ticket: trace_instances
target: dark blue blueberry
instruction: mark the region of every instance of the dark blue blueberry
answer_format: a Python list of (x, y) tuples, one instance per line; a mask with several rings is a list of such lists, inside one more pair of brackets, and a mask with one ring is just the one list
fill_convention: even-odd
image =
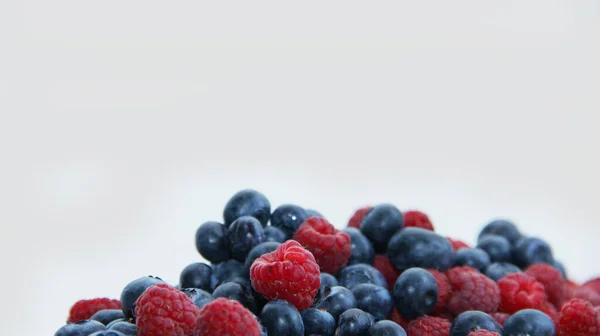
[(387, 249), (390, 238), (404, 226), (404, 218), (402, 212), (394, 206), (390, 204), (380, 204), (373, 207), (365, 216), (361, 222), (360, 229), (363, 234), (371, 241), (375, 250), (380, 253), (385, 251)]
[(126, 285), (123, 290), (120, 297), (121, 307), (124, 314), (128, 319), (136, 317), (134, 314), (135, 310), (135, 304), (140, 295), (149, 287), (156, 284), (165, 282), (161, 279), (156, 277), (149, 276), (145, 276), (147, 277), (142, 277), (135, 280)]
[(216, 280), (216, 286), (229, 281), (234, 281), (242, 283), (247, 283), (249, 280), (245, 273), (244, 268), (244, 264), (234, 259), (231, 259), (213, 266), (213, 275)]
[(501, 336), (503, 336), (503, 332), (501, 326), (489, 315), (480, 311), (466, 311), (457, 316), (453, 321), (451, 325), (450, 336), (468, 336), (469, 333), (475, 330), (482, 329), (498, 333)]
[(121, 332), (123, 335), (128, 336), (137, 336), (137, 327), (135, 324), (127, 322), (121, 322), (115, 324), (110, 327), (110, 330), (115, 330)]
[(369, 313), (374, 316), (375, 320), (381, 320), (389, 318), (394, 308), (394, 302), (388, 290), (382, 287), (371, 284), (361, 284), (352, 288), (352, 292), (357, 302), (357, 308)]
[(523, 335), (534, 336), (554, 336), (556, 331), (555, 325), (550, 317), (541, 311), (532, 309), (525, 309), (517, 312), (510, 316), (505, 322), (503, 328), (504, 332), (504, 336), (519, 336)]
[(383, 275), (376, 269), (370, 265), (364, 264), (356, 264), (345, 267), (341, 270), (338, 275), (338, 280), (340, 285), (350, 289), (359, 284), (365, 283), (369, 283), (377, 285), (387, 289), (387, 283)]
[(111, 322), (107, 324), (106, 323), (106, 328), (109, 329), (114, 325), (118, 323), (125, 322), (127, 322), (127, 319), (125, 318), (120, 318), (115, 320), (114, 320)]
[(303, 208), (299, 206), (290, 204), (285, 204), (276, 208), (272, 214), (270, 219), (271, 223), (271, 226), (276, 227), (280, 229), (286, 234), (286, 238), (289, 239), (294, 235), (300, 225), (309, 217)]
[(322, 296), (319, 301), (315, 304), (315, 308), (324, 310), (328, 312), (337, 320), (340, 315), (345, 311), (349, 309), (357, 307), (357, 302), (354, 296), (350, 290), (344, 287), (340, 286), (334, 286), (332, 287), (326, 288)]
[(320, 273), (320, 288), (318, 293), (317, 294), (317, 299), (322, 297), (326, 289), (334, 286), (338, 286), (338, 282), (336, 278), (332, 275), (328, 273), (324, 272)]
[(195, 243), (197, 251), (207, 260), (214, 264), (228, 260), (230, 257), (230, 253), (226, 238), (226, 233), (227, 229), (223, 224), (216, 222), (204, 222), (197, 230), (195, 236)]
[(259, 304), (256, 299), (256, 295), (257, 296), (251, 288), (236, 282), (227, 282), (220, 285), (214, 290), (212, 294), (212, 298), (214, 299), (222, 297), (237, 301), (254, 313), (258, 313)]
[(488, 266), (484, 272), (486, 276), (492, 279), (497, 282), (499, 280), (503, 277), (508, 274), (521, 272), (520, 268), (510, 263), (501, 262), (499, 263), (493, 263)]
[(382, 320), (377, 322), (371, 327), (369, 336), (407, 336), (406, 332), (401, 326), (394, 322), (389, 320)]
[(463, 248), (456, 252), (454, 266), (469, 266), (481, 271), (485, 270), (490, 264), (490, 258), (488, 254), (484, 250), (477, 248)]
[(445, 271), (453, 265), (454, 253), (453, 249), (449, 241), (445, 238), (431, 231), (414, 227), (408, 227), (395, 234), (389, 242), (388, 249), (388, 255), (390, 260), (395, 266), (400, 271), (413, 267), (418, 267), (430, 269), (436, 269), (441, 271)]
[(561, 273), (563, 277), (564, 280), (568, 279), (566, 269), (564, 266), (564, 264), (559, 261), (555, 260), (554, 265), (554, 267), (558, 269)]
[(229, 227), (226, 234), (228, 244), (229, 244), (231, 254), (234, 259), (244, 262), (251, 249), (264, 241), (264, 235), (263, 228), (260, 223), (256, 218), (249, 216), (243, 216), (234, 221)]
[(315, 210), (311, 209), (305, 209), (305, 211), (308, 217), (319, 217), (324, 218), (324, 216), (319, 212)]
[(180, 290), (189, 297), (194, 303), (197, 307), (201, 308), (212, 300), (212, 296), (210, 293), (198, 288), (185, 288)]
[(97, 321), (91, 320), (83, 320), (75, 323), (67, 324), (61, 327), (53, 336), (87, 336), (98, 331), (103, 331), (107, 328), (103, 324)]
[(107, 325), (113, 321), (119, 319), (124, 319), (126, 318), (121, 309), (107, 309), (96, 312), (90, 319), (97, 321), (105, 325)]
[(264, 241), (267, 242), (275, 242), (282, 243), (286, 241), (286, 237), (285, 233), (281, 230), (275, 227), (271, 226), (268, 226), (263, 229), (264, 235)]
[(249, 275), (250, 268), (252, 264), (256, 259), (264, 254), (269, 253), (275, 250), (281, 244), (276, 242), (264, 242), (258, 245), (257, 245), (249, 252), (244, 264), (244, 271), (247, 276)]
[(338, 325), (334, 335), (339, 336), (368, 336), (370, 329), (375, 322), (373, 317), (369, 314), (357, 308), (353, 308), (348, 310), (341, 314), (338, 320)]
[(268, 335), (289, 336), (304, 336), (304, 326), (302, 318), (296, 307), (284, 300), (275, 300), (267, 303), (260, 314), (260, 318), (267, 331)]
[(415, 319), (421, 316), (428, 314), (433, 311), (437, 302), (438, 294), (438, 288), (437, 281), (429, 271), (421, 268), (410, 268), (402, 273), (398, 278), (393, 289), (393, 296), (396, 308), (403, 317), (410, 319)]
[(223, 216), (226, 226), (228, 226), (237, 219), (243, 216), (251, 216), (255, 218), (264, 226), (266, 226), (269, 220), (271, 213), (271, 205), (267, 198), (261, 193), (255, 190), (250, 189), (246, 189), (238, 192), (229, 200), (224, 209)]
[(371, 243), (368, 238), (361, 233), (361, 231), (355, 228), (350, 227), (343, 230), (344, 232), (348, 233), (351, 239), (351, 243), (352, 253), (348, 262), (348, 265), (356, 264), (361, 263), (369, 264), (373, 264), (375, 253), (374, 249)]
[(99, 331), (89, 335), (87, 336), (127, 336), (122, 333), (118, 331), (113, 330), (110, 330), (106, 331)]
[(313, 335), (328, 336), (332, 336), (335, 330), (336, 322), (333, 316), (329, 313), (325, 311), (314, 308), (309, 308), (300, 312), (303, 322), (305, 330), (305, 335)]
[(525, 268), (536, 263), (546, 263), (552, 265), (554, 264), (554, 260), (552, 251), (549, 245), (541, 239), (533, 237), (527, 237), (525, 238), (521, 238), (515, 245), (512, 250), (512, 258), (514, 264), (524, 269)]
[(521, 234), (517, 228), (515, 224), (510, 221), (503, 219), (498, 219), (491, 222), (484, 226), (478, 237), (478, 240), (481, 240), (484, 236), (489, 235), (498, 235), (503, 237), (507, 239), (511, 244), (515, 244), (521, 237)]
[(478, 241), (477, 247), (485, 251), (489, 256), (491, 262), (511, 262), (511, 243), (505, 238), (501, 236), (495, 235), (487, 235)]
[(191, 264), (184, 268), (180, 275), (180, 284), (179, 282), (181, 288), (198, 288), (209, 292), (213, 290), (216, 284), (216, 280), (212, 273), (212, 267), (204, 263), (199, 262)]

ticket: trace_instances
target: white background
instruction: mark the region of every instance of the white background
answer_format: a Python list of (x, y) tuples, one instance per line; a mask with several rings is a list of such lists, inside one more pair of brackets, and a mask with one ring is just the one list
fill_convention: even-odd
[(4, 1), (0, 5), (0, 110), (1, 188), (2, 335), (51, 335), (63, 323), (72, 304), (79, 299), (103, 296), (118, 297), (125, 283), (151, 273), (176, 284), (181, 268), (200, 259), (194, 247), (194, 231), (205, 220), (220, 220), (223, 205), (236, 190), (249, 187), (263, 191), (275, 205), (290, 202), (318, 209), (341, 228), (357, 206), (390, 201), (402, 209), (417, 208), (429, 213), (440, 233), (473, 242), (481, 225), (498, 215), (514, 219), (527, 234), (539, 235), (552, 244), (556, 255), (579, 282), (600, 273), (597, 261), (600, 214), (598, 208), (600, 77), (600, 4), (596, 1), (432, 1), (254, 2), (50, 1)]

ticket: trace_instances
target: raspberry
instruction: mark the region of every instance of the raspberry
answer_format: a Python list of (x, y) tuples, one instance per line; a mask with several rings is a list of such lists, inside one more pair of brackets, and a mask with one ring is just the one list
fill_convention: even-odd
[(78, 301), (74, 304), (70, 310), (69, 316), (67, 322), (74, 323), (83, 320), (89, 319), (97, 312), (101, 310), (110, 309), (121, 309), (121, 305), (119, 300), (112, 299), (106, 298), (94, 298), (96, 299), (82, 300)]
[(355, 211), (355, 212), (349, 220), (347, 226), (349, 227), (353, 227), (359, 229), (360, 229), (360, 225), (362, 221), (365, 216), (372, 208), (372, 206), (365, 206)]
[(311, 306), (320, 286), (320, 277), (319, 266), (316, 262), (313, 254), (304, 248), (297, 241), (289, 240), (277, 247), (275, 251), (265, 254), (255, 260), (250, 269), (251, 282), (254, 289), (268, 299), (273, 300), (278, 298), (289, 301), (299, 310), (307, 308)]
[(336, 230), (334, 226), (325, 219), (321, 217), (311, 217), (301, 224), (293, 238), (301, 244), (313, 254), (316, 261), (323, 272), (334, 274), (341, 268), (346, 265), (351, 255), (352, 251), (350, 236), (345, 232)]
[(383, 275), (387, 283), (390, 290), (392, 289), (400, 273), (395, 268), (387, 256), (383, 255), (376, 255), (374, 259), (373, 266), (375, 268)]
[(161, 283), (151, 286), (137, 299), (135, 311), (136, 321), (139, 336), (186, 336), (191, 334), (194, 329), (199, 309), (187, 295), (181, 291), (165, 283)]
[(401, 316), (397, 309), (395, 307), (391, 315), (390, 320), (398, 324), (404, 329), (406, 330), (408, 327), (411, 321)]
[(443, 273), (434, 269), (427, 269), (433, 275), (436, 280), (438, 287), (438, 297), (434, 311), (434, 314), (437, 315), (443, 311), (446, 307), (452, 295), (452, 289), (449, 281), (447, 276)]
[(435, 231), (433, 226), (428, 216), (424, 213), (420, 211), (412, 210), (404, 212), (404, 227), (417, 227), (431, 231)]
[(498, 313), (494, 313), (490, 314), (500, 325), (501, 326), (503, 326), (505, 321), (511, 316), (509, 314), (497, 312)]
[(450, 336), (450, 331), (451, 323), (447, 320), (439, 317), (427, 316), (423, 316), (411, 322), (408, 327), (408, 334), (412, 336)]
[(486, 330), (481, 329), (472, 332), (467, 335), (469, 336), (500, 336), (498, 333)]
[(600, 294), (600, 277), (596, 278), (595, 278), (588, 281), (581, 286), (586, 287), (587, 287), (592, 289), (599, 294)]
[(213, 301), (205, 305), (200, 311), (197, 318), (193, 335), (198, 336), (222, 335), (235, 336), (261, 336), (261, 329), (259, 323), (250, 311), (246, 309), (243, 305), (236, 301), (223, 298), (218, 298)]
[(557, 310), (556, 309), (550, 302), (547, 301), (538, 309), (542, 312), (549, 316), (555, 324), (556, 325), (558, 324), (559, 320), (559, 315)]
[(560, 271), (549, 264), (539, 263), (526, 268), (525, 273), (533, 277), (544, 286), (547, 297), (550, 302), (555, 305), (559, 305), (565, 298), (566, 292), (565, 282)]
[(505, 276), (498, 281), (498, 286), (500, 289), (501, 302), (500, 311), (511, 314), (523, 309), (540, 309), (546, 300), (546, 293), (543, 285), (532, 277), (524, 273), (512, 273)]
[(448, 304), (449, 311), (456, 315), (469, 310), (478, 310), (487, 313), (492, 313), (496, 312), (500, 303), (500, 295), (498, 285), (492, 280), (479, 272), (476, 269), (466, 266), (450, 268), (447, 272), (448, 279), (452, 287), (452, 295)]
[(564, 304), (561, 309), (559, 316), (559, 321), (557, 327), (557, 335), (562, 336), (596, 336), (600, 335), (600, 323), (598, 313), (590, 303), (580, 299), (572, 299)]
[(459, 240), (455, 240), (451, 238), (447, 237), (446, 238), (451, 244), (455, 252), (463, 248), (468, 248), (471, 247), (467, 244)]
[(590, 286), (580, 286), (571, 282), (566, 285), (566, 295), (565, 295), (567, 299), (575, 299), (575, 298), (584, 300), (589, 302), (596, 306), (596, 305), (600, 305), (600, 295)]

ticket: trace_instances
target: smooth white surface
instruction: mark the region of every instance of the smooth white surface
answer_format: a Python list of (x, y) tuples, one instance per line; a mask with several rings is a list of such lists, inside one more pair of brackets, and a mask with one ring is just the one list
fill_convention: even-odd
[(497, 216), (507, 216), (520, 224), (523, 231), (546, 238), (577, 281), (600, 274), (597, 264), (599, 226), (598, 201), (600, 84), (599, 11), (598, 1), (417, 1), (371, 2), (227, 3), (123, 1), (9, 1), (0, 4), (0, 112), (2, 235), (2, 335), (49, 335), (59, 328), (75, 300), (100, 296), (118, 297), (123, 286), (134, 278), (153, 273), (175, 284), (183, 266), (200, 259), (194, 248), (193, 234), (202, 221), (220, 219), (223, 205), (238, 189), (250, 187), (263, 191), (275, 205), (290, 202), (316, 208), (341, 228), (356, 207), (371, 203), (391, 202), (403, 209), (415, 207), (429, 213), (440, 233), (473, 242), (481, 225)]

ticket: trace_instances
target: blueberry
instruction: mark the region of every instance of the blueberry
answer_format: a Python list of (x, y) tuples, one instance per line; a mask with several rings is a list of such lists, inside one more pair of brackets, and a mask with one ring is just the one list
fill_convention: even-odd
[(478, 311), (466, 311), (457, 316), (452, 322), (450, 332), (450, 336), (468, 336), (469, 333), (475, 330), (482, 329), (498, 333), (500, 336), (504, 335), (501, 326), (488, 314)]
[(53, 336), (86, 336), (99, 331), (103, 331), (107, 328), (103, 324), (97, 321), (91, 320), (82, 320), (75, 323), (67, 324), (60, 328)]
[(180, 275), (180, 288), (198, 288), (210, 292), (214, 287), (216, 283), (216, 279), (213, 276), (212, 271), (212, 267), (204, 263), (199, 262), (191, 264), (184, 268)]
[(345, 287), (351, 289), (355, 286), (362, 283), (369, 283), (377, 285), (387, 289), (387, 283), (384, 277), (378, 270), (371, 266), (366, 264), (355, 264), (343, 268), (338, 275), (338, 280), (340, 285)]
[(260, 318), (267, 331), (268, 335), (289, 336), (303, 336), (305, 331), (303, 321), (301, 316), (297, 309), (293, 305), (286, 301), (282, 300), (275, 300), (267, 303), (260, 314)]
[(228, 260), (230, 256), (229, 248), (227, 244), (226, 235), (227, 228), (223, 224), (216, 222), (204, 222), (197, 230), (195, 236), (195, 242), (197, 251), (207, 260), (214, 264)]
[(541, 239), (533, 237), (527, 237), (525, 238), (521, 238), (515, 245), (512, 250), (512, 258), (514, 264), (524, 269), (525, 268), (536, 263), (546, 263), (552, 265), (554, 264), (554, 260), (552, 251), (549, 245)]
[(485, 275), (490, 278), (497, 282), (499, 280), (503, 277), (508, 274), (521, 272), (520, 268), (510, 263), (504, 262), (498, 263), (493, 263), (488, 266), (485, 270)]
[(147, 277), (142, 277), (135, 280), (126, 285), (122, 292), (120, 297), (121, 307), (124, 314), (128, 319), (134, 318), (135, 304), (140, 295), (149, 287), (156, 284), (164, 282), (160, 278), (149, 276), (145, 276)]
[(275, 242), (282, 243), (286, 241), (286, 236), (284, 232), (278, 228), (272, 226), (268, 226), (263, 229), (264, 235), (264, 241), (267, 242)]
[(566, 269), (564, 265), (564, 264), (559, 261), (555, 260), (554, 265), (554, 267), (558, 269), (561, 273), (563, 277), (564, 280), (568, 279)]
[(295, 233), (300, 225), (309, 217), (303, 208), (299, 206), (290, 204), (286, 204), (280, 206), (275, 209), (270, 218), (271, 226), (276, 227), (282, 230), (286, 235), (286, 239), (290, 239)]
[(113, 321), (119, 319), (125, 319), (125, 315), (123, 313), (121, 309), (106, 309), (97, 312), (89, 319), (97, 321), (105, 325), (107, 325)]
[(110, 330), (106, 331), (99, 331), (89, 335), (90, 336), (127, 336), (122, 333), (118, 331), (113, 330)]
[(340, 286), (332, 286), (334, 287), (326, 288), (322, 296), (319, 301), (315, 304), (315, 308), (324, 310), (328, 312), (337, 320), (340, 315), (345, 311), (349, 309), (357, 307), (357, 302), (354, 296), (350, 290), (344, 287)]
[(115, 324), (110, 327), (110, 330), (115, 330), (121, 332), (123, 335), (128, 336), (137, 336), (137, 327), (135, 324), (127, 322), (120, 322)]
[(350, 227), (343, 230), (344, 232), (348, 233), (351, 239), (351, 244), (352, 252), (348, 264), (349, 265), (360, 263), (373, 264), (375, 256), (375, 252), (373, 247), (371, 243), (368, 238), (361, 233), (361, 231), (355, 228)]
[(201, 289), (197, 288), (185, 288), (180, 290), (189, 297), (197, 307), (201, 308), (212, 300), (212, 295), (209, 293)]
[(406, 332), (401, 326), (394, 322), (389, 320), (382, 320), (377, 322), (371, 327), (369, 336), (407, 336)]
[(313, 217), (319, 217), (324, 218), (324, 216), (319, 212), (315, 210), (311, 209), (305, 209), (306, 215), (307, 213), (308, 218)]
[(404, 224), (404, 218), (402, 212), (392, 205), (388, 204), (380, 204), (373, 207), (365, 216), (361, 222), (360, 227), (361, 232), (371, 241), (376, 252), (385, 252), (388, 246), (388, 242), (392, 236), (402, 228)]
[(242, 283), (247, 283), (249, 280), (245, 273), (244, 268), (244, 264), (234, 259), (231, 259), (213, 266), (213, 274), (216, 280), (216, 286), (229, 281), (234, 281)]
[(226, 234), (232, 257), (237, 260), (244, 262), (250, 250), (255, 246), (263, 242), (264, 240), (264, 234), (263, 229), (260, 223), (256, 218), (249, 216), (244, 216), (235, 220), (229, 227)]
[(214, 299), (222, 297), (237, 301), (254, 313), (258, 313), (259, 304), (256, 299), (256, 294), (251, 288), (236, 282), (227, 282), (220, 285), (214, 290), (212, 294), (212, 298)]
[(398, 278), (393, 289), (393, 294), (395, 305), (399, 313), (404, 317), (410, 319), (415, 319), (421, 316), (428, 314), (433, 311), (437, 302), (438, 294), (438, 288), (437, 281), (429, 271), (421, 268), (410, 268), (403, 272)]
[(321, 273), (320, 274), (320, 288), (318, 294), (318, 298), (322, 297), (326, 289), (334, 286), (338, 286), (338, 282), (336, 278), (332, 275), (328, 273), (323, 272)]
[(515, 224), (508, 220), (504, 219), (498, 219), (492, 221), (486, 225), (484, 227), (478, 236), (478, 240), (481, 240), (484, 236), (489, 235), (496, 235), (501, 236), (507, 239), (511, 244), (515, 244), (522, 236)]
[(511, 262), (511, 243), (505, 238), (501, 236), (495, 235), (486, 235), (479, 240), (477, 247), (485, 251), (489, 256), (491, 262)]
[(394, 302), (388, 290), (382, 287), (371, 284), (359, 284), (351, 290), (357, 302), (357, 308), (369, 313), (378, 321), (390, 317), (394, 308)]
[(264, 254), (269, 253), (276, 250), (280, 243), (274, 242), (263, 242), (263, 243), (256, 245), (248, 254), (245, 260), (244, 267), (244, 271), (246, 275), (248, 275), (252, 264), (255, 260)]
[(341, 314), (338, 320), (338, 326), (335, 333), (336, 336), (368, 336), (371, 326), (375, 323), (374, 318), (367, 313), (359, 309), (354, 308), (347, 310)]
[(266, 226), (269, 220), (271, 213), (271, 208), (270, 203), (266, 197), (261, 193), (255, 190), (250, 189), (246, 189), (238, 192), (229, 200), (224, 209), (223, 216), (226, 226), (228, 226), (241, 216), (251, 216), (255, 218), (264, 226)]
[(504, 336), (519, 336), (523, 335), (534, 336), (554, 336), (556, 331), (555, 326), (551, 318), (541, 311), (532, 309), (525, 309), (517, 312), (511, 316), (505, 321), (503, 329), (504, 331)]
[(314, 308), (309, 308), (300, 312), (303, 322), (305, 330), (305, 334), (309, 335), (332, 336), (334, 332), (336, 324), (335, 320), (331, 314), (325, 311)]
[(477, 248), (463, 248), (456, 252), (454, 266), (469, 266), (481, 271), (485, 270), (490, 264), (490, 258), (488, 254), (484, 250)]
[(454, 253), (453, 249), (449, 241), (445, 238), (432, 231), (414, 227), (408, 227), (395, 234), (388, 243), (388, 255), (391, 261), (399, 271), (414, 267), (433, 269), (444, 271), (451, 267), (453, 263)]
[(114, 320), (111, 322), (107, 324), (106, 323), (106, 328), (109, 329), (114, 325), (118, 323), (124, 322), (128, 322), (126, 318), (121, 318)]

